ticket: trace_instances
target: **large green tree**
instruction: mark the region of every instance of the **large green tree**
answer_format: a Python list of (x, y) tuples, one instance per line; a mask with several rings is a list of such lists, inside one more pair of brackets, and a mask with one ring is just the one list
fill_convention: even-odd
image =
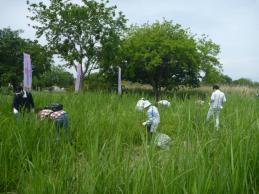
[(183, 28), (178, 24), (174, 24), (170, 21), (164, 21), (162, 22), (156, 22), (151, 25), (147, 24), (137, 27), (139, 26), (132, 27), (125, 38), (123, 45), (123, 60), (125, 65), (124, 68), (124, 78), (133, 81), (150, 84), (152, 86), (157, 99), (158, 99), (162, 88), (168, 89), (177, 88), (180, 86), (197, 86), (199, 83), (200, 57), (196, 46), (196, 42), (192, 34), (187, 30)]
[(46, 50), (47, 49), (36, 42), (38, 41), (33, 41), (26, 39), (21, 38), (19, 34), (23, 31), (14, 31), (9, 28), (0, 29), (0, 83), (3, 85), (9, 83), (13, 83), (11, 84), (16, 85), (22, 81), (23, 77), (23, 51), (31, 55), (32, 62), (33, 68), (33, 76), (39, 77), (42, 73), (50, 69), (52, 61), (52, 55)]
[(116, 6), (108, 6), (109, 1), (81, 0), (80, 4), (73, 3), (69, 0), (51, 0), (48, 5), (41, 2), (37, 4), (34, 3), (30, 4), (29, 9), (32, 12), (30, 18), (38, 23), (34, 27), (37, 31), (37, 36), (40, 37), (45, 35), (49, 48), (67, 62), (67, 66), (71, 67), (72, 66), (76, 67), (78, 63), (84, 67), (82, 73), (85, 77), (89, 75), (93, 69), (99, 68), (99, 64), (111, 64), (115, 58), (117, 49), (119, 46), (120, 38), (125, 28), (126, 19), (122, 13), (117, 11)]

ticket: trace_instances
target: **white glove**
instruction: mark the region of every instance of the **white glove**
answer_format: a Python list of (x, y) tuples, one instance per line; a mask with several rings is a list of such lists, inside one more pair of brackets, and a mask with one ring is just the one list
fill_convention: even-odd
[(144, 122), (142, 124), (143, 126), (147, 126), (145, 125), (148, 123)]
[(13, 112), (14, 114), (18, 114), (18, 110), (14, 108), (13, 107)]

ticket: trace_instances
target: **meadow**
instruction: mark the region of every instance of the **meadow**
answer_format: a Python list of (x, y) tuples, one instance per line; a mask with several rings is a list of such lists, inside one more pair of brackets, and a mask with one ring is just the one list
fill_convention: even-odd
[[(33, 113), (25, 115), (22, 119), (16, 120), (11, 111), (12, 96), (0, 95), (0, 193), (39, 194), (55, 193), (60, 194), (66, 194), (76, 193), (80, 194), (93, 193), (102, 194), (106, 193), (147, 194), (170, 193), (168, 194), (193, 193), (197, 194), (230, 193), (236, 194), (243, 193), (259, 194), (259, 99), (252, 95), (246, 95), (236, 92), (226, 92), (227, 102), (221, 112), (221, 127), (219, 131), (215, 130), (213, 121), (206, 125), (205, 120), (208, 109), (210, 93), (206, 94), (205, 105), (196, 105), (197, 96), (184, 99), (173, 96), (164, 97), (172, 103), (170, 108), (159, 107), (161, 122), (158, 131), (169, 135), (173, 140), (170, 150), (163, 150), (147, 144), (145, 130), (141, 124), (146, 118), (145, 113), (136, 112), (134, 108), (137, 101), (142, 95), (137, 94), (127, 94), (120, 97), (113, 93), (96, 92), (74, 93), (61, 93), (33, 92), (34, 100), (37, 107), (47, 105), (53, 102), (61, 102), (69, 115), (70, 135), (61, 134), (61, 139), (57, 140), (56, 129), (50, 121), (40, 121)], [(154, 102), (154, 98), (143, 95), (147, 98)]]

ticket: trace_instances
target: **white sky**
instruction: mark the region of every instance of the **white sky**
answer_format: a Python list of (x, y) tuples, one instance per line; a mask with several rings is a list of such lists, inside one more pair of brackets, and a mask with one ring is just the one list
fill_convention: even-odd
[[(213, 41), (221, 46), (220, 61), (223, 63), (224, 73), (235, 79), (242, 77), (250, 78), (255, 81), (259, 81), (259, 51), (258, 47), (259, 43), (259, 0), (110, 0), (110, 5), (117, 5), (118, 9), (124, 13), (128, 19), (128, 24), (142, 24), (147, 22), (151, 23), (157, 20), (161, 20), (164, 18), (180, 24), (184, 27), (189, 27), (191, 32), (199, 35), (203, 34), (207, 34)], [(19, 29), (25, 30), (22, 36), (26, 38), (35, 39), (35, 31), (26, 24), (31, 22), (26, 16), (28, 13), (26, 0), (0, 0), (0, 28), (10, 27), (14, 30)], [(39, 0), (33, 0), (33, 2), (39, 2)], [(41, 0), (47, 3), (48, 0)], [(44, 43), (43, 38), (40, 42)]]

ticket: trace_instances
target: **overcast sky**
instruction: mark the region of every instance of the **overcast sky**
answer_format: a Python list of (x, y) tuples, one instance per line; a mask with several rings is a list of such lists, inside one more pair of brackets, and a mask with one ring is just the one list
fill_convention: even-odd
[[(184, 27), (189, 27), (192, 33), (200, 35), (207, 34), (216, 43), (220, 45), (221, 49), (220, 60), (223, 65), (224, 73), (235, 79), (242, 77), (250, 78), (255, 81), (259, 81), (259, 6), (259, 0), (110, 0), (110, 5), (117, 5), (118, 9), (123, 12), (128, 20), (128, 24), (142, 24), (147, 22), (151, 23), (157, 20), (161, 20), (164, 18), (180, 24)], [(0, 28), (9, 27), (13, 29), (24, 29), (23, 37), (35, 39), (35, 33), (33, 29), (27, 25), (31, 21), (25, 17), (28, 15), (26, 0), (0, 0)], [(36, 2), (40, 0), (32, 0)], [(41, 0), (47, 2), (49, 0)]]

